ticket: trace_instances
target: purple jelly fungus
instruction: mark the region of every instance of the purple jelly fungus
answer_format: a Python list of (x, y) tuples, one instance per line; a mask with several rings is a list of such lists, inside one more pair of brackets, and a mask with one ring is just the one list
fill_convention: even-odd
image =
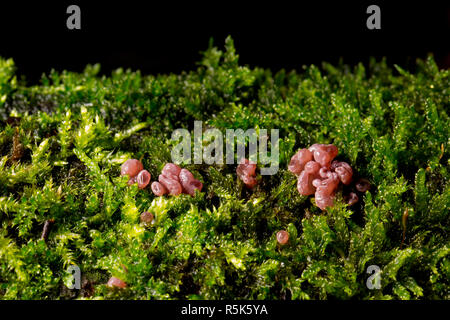
[(334, 204), (334, 194), (331, 194), (329, 195), (322, 191), (326, 189), (321, 189), (320, 187), (316, 189), (315, 196), (315, 202), (318, 207), (322, 210), (324, 210), (328, 207), (332, 207)]
[(304, 169), (305, 165), (309, 162), (313, 160), (313, 154), (307, 149), (301, 149), (292, 157), (288, 166), (288, 170), (297, 175), (299, 175)]
[(182, 193), (182, 187), (180, 183), (176, 180), (170, 178), (162, 174), (160, 174), (158, 178), (158, 180), (168, 191), (170, 195), (178, 195)]
[(183, 188), (183, 192), (193, 196), (195, 195), (195, 190), (197, 190), (201, 191), (203, 185), (199, 180), (195, 179), (192, 173), (186, 169), (181, 169), (179, 176), (179, 178)]
[[(297, 184), (297, 188), (300, 194), (305, 195), (315, 195), (315, 201), (317, 206), (322, 210), (333, 205), (336, 192), (340, 183), (348, 185), (352, 182), (353, 176), (353, 171), (349, 163), (333, 160), (338, 154), (338, 148), (331, 144), (314, 144), (307, 149), (301, 149), (292, 157), (288, 167), (289, 170), (298, 176)], [(358, 201), (357, 195), (353, 193), (349, 201)], [(363, 190), (367, 187), (361, 183), (358, 190)]]
[(136, 183), (137, 181), (137, 176), (135, 176), (131, 177), (128, 181), (128, 185), (132, 185)]
[(161, 174), (162, 174), (166, 176), (170, 176), (172, 175), (178, 177), (182, 169), (177, 165), (172, 163), (167, 163), (162, 170)]
[(147, 186), (150, 182), (151, 178), (151, 174), (146, 170), (141, 170), (143, 171), (140, 171), (136, 178), (136, 182), (138, 183), (138, 187), (141, 189), (143, 189), (147, 187)]
[(135, 159), (129, 159), (122, 164), (121, 169), (121, 174), (122, 176), (127, 175), (131, 178), (137, 176), (139, 172), (143, 170), (144, 169), (143, 165), (139, 160)]
[(108, 280), (107, 285), (108, 287), (113, 288), (117, 288), (122, 289), (128, 286), (127, 285), (124, 281), (116, 277), (112, 277)]
[(289, 234), (288, 232), (284, 230), (279, 230), (276, 235), (277, 241), (279, 244), (284, 245), (289, 242)]
[(323, 179), (325, 179), (329, 178), (332, 173), (329, 169), (325, 167), (321, 167), (323, 168), (320, 168), (319, 172), (319, 176)]
[(256, 169), (256, 163), (248, 160), (249, 159), (242, 158), (244, 159), (241, 159), (240, 163), (237, 168), (237, 170), (236, 170), (238, 175), (255, 175)]
[(257, 183), (257, 181), (255, 177), (254, 176), (244, 175), (240, 177), (242, 178), (241, 179), (245, 185), (249, 188), (253, 188)]
[(314, 179), (314, 175), (310, 174), (304, 170), (303, 170), (298, 177), (297, 184), (297, 189), (300, 194), (306, 196), (314, 194), (315, 190), (315, 188), (312, 183)]
[(168, 193), (168, 190), (160, 183), (156, 181), (154, 181), (151, 185), (152, 192), (157, 196), (161, 196)]
[(331, 165), (331, 169), (335, 171), (338, 175), (340, 179), (341, 182), (345, 185), (349, 185), (352, 181), (353, 171), (351, 167), (348, 163), (345, 162), (333, 161)]
[(307, 173), (312, 174), (315, 176), (317, 176), (320, 172), (320, 168), (321, 170), (320, 164), (314, 161), (310, 161), (305, 165), (304, 169)]
[(319, 185), (317, 187), (316, 191), (320, 191), (322, 195), (329, 195), (333, 194), (336, 190), (339, 184), (339, 179), (337, 175), (338, 174), (335, 174), (328, 178), (321, 181)]
[(331, 144), (313, 144), (309, 149), (309, 151), (313, 153), (314, 159), (317, 162), (323, 167), (329, 168), (331, 165), (332, 160), (338, 155), (338, 148), (335, 146)]

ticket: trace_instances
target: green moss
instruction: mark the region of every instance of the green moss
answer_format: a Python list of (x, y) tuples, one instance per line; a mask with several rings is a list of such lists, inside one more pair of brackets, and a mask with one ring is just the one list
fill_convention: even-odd
[[(99, 76), (100, 65), (88, 66), (83, 73), (53, 72), (43, 77), (40, 85), (31, 86), (15, 81), (13, 61), (0, 59), (0, 297), (5, 299), (110, 298), (125, 299), (237, 299), (449, 299), (450, 260), (449, 223), (450, 190), (449, 183), (449, 135), (450, 79), (448, 70), (439, 70), (431, 57), (419, 61), (413, 74), (397, 66), (393, 70), (384, 60), (354, 67), (323, 65), (305, 67), (302, 73), (281, 71), (275, 74), (267, 70), (239, 65), (232, 39), (227, 39), (224, 52), (210, 45), (197, 70), (176, 75), (143, 76), (138, 72), (120, 69), (107, 76)], [(236, 177), (233, 165), (187, 165), (205, 185), (203, 192), (193, 197), (187, 196), (155, 198), (150, 191), (127, 186), (127, 180), (119, 176), (120, 164), (130, 157), (141, 159), (153, 177), (157, 177), (164, 164), (170, 161), (171, 133), (176, 127), (192, 130), (195, 119), (224, 131), (230, 128), (280, 128), (280, 170), (276, 175), (263, 177), (254, 191), (246, 190)], [(327, 212), (320, 212), (310, 199), (299, 195), (295, 187), (295, 177), (286, 170), (288, 161), (297, 149), (317, 142), (338, 145), (341, 156), (374, 185), (355, 208), (349, 209), (340, 201)], [(79, 265), (83, 276), (83, 289), (71, 291), (65, 287), (67, 266)], [(381, 267), (381, 290), (369, 290), (366, 285), (368, 265)], [(110, 290), (104, 284), (113, 274), (129, 284), (126, 290)], [(147, 228), (139, 224), (139, 213), (150, 210), (156, 217), (155, 224)], [(290, 242), (282, 247), (276, 244), (276, 232), (281, 229), (289, 230)], [(46, 242), (40, 239), (43, 223), (50, 218), (55, 220)]]

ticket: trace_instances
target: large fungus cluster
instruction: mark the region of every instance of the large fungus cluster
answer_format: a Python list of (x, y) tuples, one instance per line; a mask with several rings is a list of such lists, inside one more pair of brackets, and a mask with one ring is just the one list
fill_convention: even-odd
[[(289, 171), (290, 171), (298, 176), (297, 187), (299, 193), (306, 196), (315, 194), (315, 202), (318, 207), (323, 210), (327, 207), (333, 206), (335, 193), (340, 183), (344, 185), (349, 185), (352, 181), (353, 175), (353, 171), (351, 167), (348, 163), (335, 160), (334, 159), (338, 154), (338, 148), (331, 144), (314, 144), (307, 149), (301, 149), (292, 157), (288, 166)], [(354, 193), (350, 193), (349, 204), (353, 204), (357, 202), (359, 197)]]

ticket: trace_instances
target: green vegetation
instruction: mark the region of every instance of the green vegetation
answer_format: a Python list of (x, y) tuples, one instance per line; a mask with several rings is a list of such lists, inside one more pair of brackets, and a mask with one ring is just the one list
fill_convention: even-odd
[[(57, 299), (84, 298), (135, 299), (450, 299), (449, 215), (450, 199), (449, 144), (450, 72), (438, 69), (432, 58), (417, 62), (417, 69), (412, 74), (397, 66), (391, 67), (384, 61), (350, 67), (342, 64), (305, 67), (301, 73), (281, 71), (273, 75), (269, 70), (239, 66), (232, 39), (227, 39), (224, 52), (210, 45), (196, 71), (174, 75), (142, 76), (140, 72), (118, 69), (109, 76), (99, 76), (99, 65), (88, 66), (83, 73), (55, 72), (43, 76), (40, 85), (28, 86), (16, 79), (12, 60), (0, 60), (0, 298), (5, 299)], [(194, 196), (154, 197), (150, 190), (138, 190), (136, 185), (128, 187), (126, 177), (120, 177), (120, 164), (129, 158), (140, 158), (155, 180), (165, 163), (170, 162), (171, 134), (176, 127), (192, 130), (195, 119), (219, 129), (280, 128), (280, 169), (275, 176), (263, 176), (254, 191), (247, 190), (237, 178), (234, 165), (186, 165), (204, 184), (203, 192)], [(287, 169), (287, 163), (296, 150), (314, 143), (333, 143), (340, 149), (339, 158), (347, 161), (372, 183), (372, 188), (354, 208), (347, 208), (341, 201), (326, 213), (312, 204), (312, 197), (301, 197), (296, 190), (296, 178)], [(68, 290), (64, 284), (69, 278), (65, 271), (72, 263), (80, 266), (83, 278), (82, 290)], [(370, 264), (381, 267), (381, 290), (369, 290), (366, 285)], [(156, 223), (147, 229), (139, 223), (139, 215), (146, 209), (155, 215)], [(121, 290), (110, 290), (105, 284), (113, 275), (127, 282), (128, 288)], [(291, 241), (281, 248), (276, 241), (276, 232), (282, 229), (289, 231)], [(55, 219), (47, 240), (40, 240), (44, 221)]]

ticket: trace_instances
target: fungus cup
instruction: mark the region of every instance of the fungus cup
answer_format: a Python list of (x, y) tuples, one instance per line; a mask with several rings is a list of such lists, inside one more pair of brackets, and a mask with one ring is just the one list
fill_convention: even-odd
[(140, 171), (144, 169), (143, 165), (139, 160), (135, 159), (129, 159), (123, 163), (121, 167), (121, 176), (128, 175), (130, 179), (136, 176), (137, 176)]
[(151, 175), (148, 171), (144, 169), (143, 164), (139, 160), (135, 159), (129, 159), (122, 164), (121, 169), (121, 176), (129, 176), (128, 185), (132, 185), (138, 182), (138, 189), (142, 189), (146, 188), (149, 183), (151, 179)]
[(140, 171), (136, 178), (136, 181), (138, 184), (139, 189), (144, 189), (149, 183), (151, 179), (151, 175), (147, 170), (143, 170), (141, 171)]
[(166, 187), (159, 182), (155, 181), (153, 183), (152, 181), (151, 188), (152, 192), (157, 196), (161, 196), (168, 193), (168, 190), (165, 188)]
[(284, 245), (289, 241), (289, 234), (288, 232), (284, 230), (279, 230), (276, 235), (277, 241), (279, 244)]

